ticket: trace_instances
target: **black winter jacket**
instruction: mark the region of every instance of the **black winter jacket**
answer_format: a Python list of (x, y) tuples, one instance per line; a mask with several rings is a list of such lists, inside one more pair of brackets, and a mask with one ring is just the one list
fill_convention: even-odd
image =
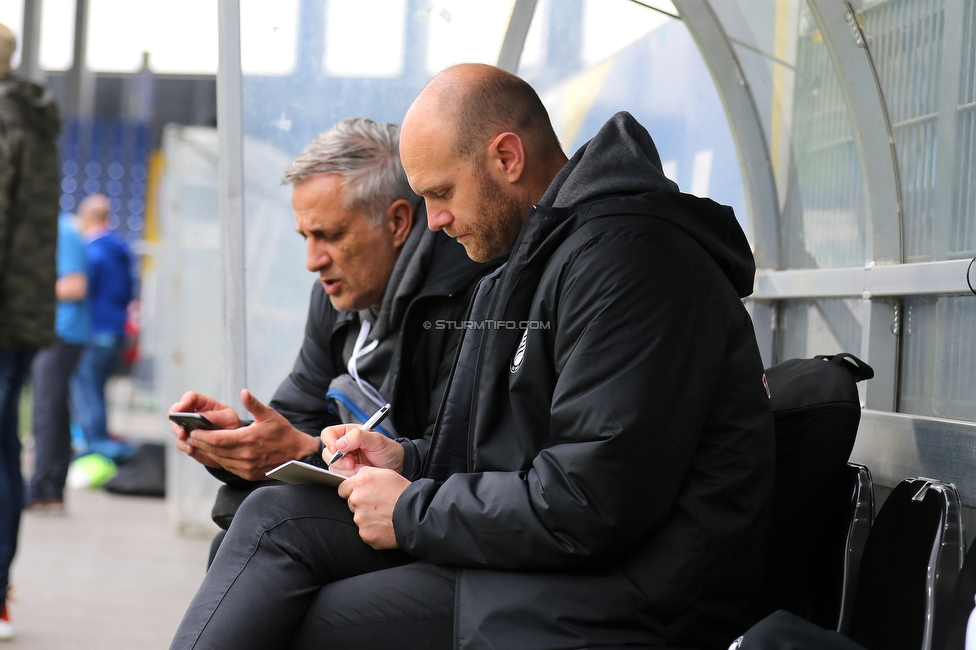
[[(408, 553), (432, 563), (458, 566), (456, 646), (463, 648), (573, 648), (635, 644), (723, 649), (755, 621), (765, 557), (774, 457), (772, 418), (752, 323), (739, 298), (751, 292), (755, 267), (749, 247), (729, 208), (671, 190), (599, 198), (569, 208), (536, 207), (529, 215), (507, 264), (480, 283), (468, 319), (505, 324), (466, 332), (422, 474), (402, 493), (393, 512), (397, 541)], [(631, 117), (617, 117), (644, 133), (635, 147), (629, 139), (620, 156), (638, 157), (650, 139)]]

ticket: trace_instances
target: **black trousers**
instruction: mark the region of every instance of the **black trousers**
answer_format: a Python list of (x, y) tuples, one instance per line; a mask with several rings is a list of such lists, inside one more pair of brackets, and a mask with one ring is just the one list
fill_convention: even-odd
[(68, 343), (58, 338), (53, 345), (38, 352), (33, 361), (32, 369), (33, 391), (33, 422), (35, 445), (35, 470), (29, 485), (29, 499), (63, 499), (64, 488), (72, 453), (68, 399), (69, 380), (79, 359), (83, 346)]
[(187, 609), (170, 649), (232, 649), (239, 650), (274, 648), (314, 649), (367, 648), (448, 648), (453, 647), (455, 570), (417, 561), (402, 551), (377, 551), (362, 542), (346, 503), (331, 487), (282, 485), (259, 488), (245, 500), (229, 529), (198, 592)]

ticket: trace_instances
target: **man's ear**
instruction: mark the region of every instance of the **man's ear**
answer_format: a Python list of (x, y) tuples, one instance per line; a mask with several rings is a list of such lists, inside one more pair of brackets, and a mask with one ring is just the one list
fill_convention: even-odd
[(510, 132), (503, 132), (495, 137), (488, 147), (488, 167), (510, 183), (516, 183), (521, 177), (525, 169), (525, 151), (522, 140), (517, 134)]
[(404, 199), (398, 199), (389, 206), (384, 216), (384, 222), (391, 232), (393, 243), (395, 248), (399, 248), (404, 244), (412, 229), (414, 217), (414, 212), (413, 205), (408, 201)]

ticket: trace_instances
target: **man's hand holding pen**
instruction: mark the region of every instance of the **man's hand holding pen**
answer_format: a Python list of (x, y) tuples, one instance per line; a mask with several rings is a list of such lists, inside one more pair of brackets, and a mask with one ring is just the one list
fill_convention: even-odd
[(403, 448), (399, 443), (375, 431), (364, 429), (364, 425), (345, 424), (326, 428), (322, 431), (321, 438), (325, 446), (322, 459), (327, 462), (339, 453), (344, 454), (330, 465), (330, 470), (351, 476), (339, 485), (337, 494), (346, 500), (364, 541), (376, 550), (390, 550), (398, 547), (393, 527), (392, 516), (397, 499), (411, 482), (400, 475), (403, 467)]
[[(386, 403), (359, 427), (362, 431), (372, 431), (377, 428), (380, 423), (387, 417), (391, 409), (391, 403)], [(330, 467), (345, 455), (347, 451), (353, 451), (344, 444), (341, 448), (336, 449), (334, 453), (326, 462)]]
[(364, 467), (391, 469), (398, 473), (402, 472), (404, 455), (402, 446), (397, 442), (376, 431), (366, 428), (366, 425), (346, 424), (328, 427), (322, 431), (321, 438), (324, 444), (323, 459), (329, 466), (330, 470), (343, 474), (350, 475), (354, 474)]

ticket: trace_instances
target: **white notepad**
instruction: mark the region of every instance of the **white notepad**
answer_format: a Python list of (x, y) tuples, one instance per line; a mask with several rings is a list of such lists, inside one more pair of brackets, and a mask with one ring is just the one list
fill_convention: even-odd
[(321, 484), (335, 486), (345, 480), (346, 476), (296, 460), (291, 460), (265, 473), (267, 477), (293, 484)]

